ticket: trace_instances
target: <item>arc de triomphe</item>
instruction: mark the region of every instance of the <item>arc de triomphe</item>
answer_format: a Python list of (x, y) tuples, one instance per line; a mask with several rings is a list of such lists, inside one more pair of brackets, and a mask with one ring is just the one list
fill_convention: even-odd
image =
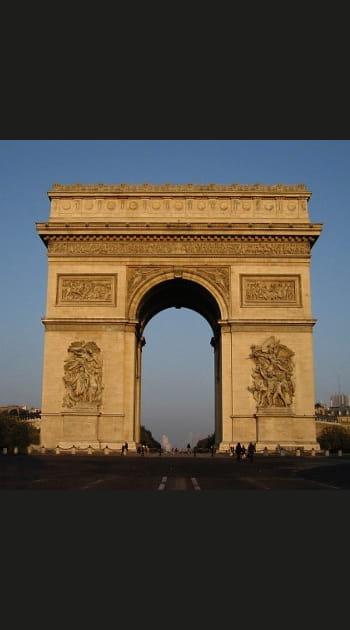
[(133, 451), (140, 438), (141, 362), (145, 326), (151, 318), (163, 309), (182, 306), (195, 310), (205, 318), (211, 327), (215, 371), (215, 433), (217, 450), (224, 451), (237, 442), (256, 442), (257, 451), (277, 445), (317, 450), (314, 408), (313, 318), (311, 304), (310, 267), (311, 249), (322, 230), (322, 224), (310, 222), (308, 204), (311, 194), (304, 185), (193, 185), (126, 185), (68, 185), (54, 184), (49, 192), (50, 214), (47, 223), (36, 223), (37, 231), (48, 250), (48, 276), (44, 347), (41, 431), (41, 444), (48, 448), (73, 446), (118, 449), (126, 440)]

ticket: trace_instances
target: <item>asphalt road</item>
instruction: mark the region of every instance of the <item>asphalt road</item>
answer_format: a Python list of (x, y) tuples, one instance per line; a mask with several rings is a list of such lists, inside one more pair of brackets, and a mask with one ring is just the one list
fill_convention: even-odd
[(228, 455), (170, 455), (146, 454), (145, 456), (129, 453), (125, 456), (115, 455), (36, 454), (27, 455), (0, 455), (0, 490), (98, 490), (177, 491), (200, 492), (212, 490), (330, 490), (350, 490), (350, 455), (342, 456), (298, 456), (256, 455), (253, 462), (246, 460), (238, 461)]

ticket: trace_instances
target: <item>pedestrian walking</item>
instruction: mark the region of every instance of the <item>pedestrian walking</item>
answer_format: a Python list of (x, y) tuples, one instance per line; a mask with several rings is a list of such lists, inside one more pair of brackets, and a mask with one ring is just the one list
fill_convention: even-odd
[(237, 442), (235, 449), (236, 456), (238, 461), (241, 459), (242, 451), (242, 447), (240, 443), (241, 442)]
[(254, 457), (255, 450), (255, 446), (251, 441), (248, 446), (247, 452), (247, 456), (250, 461), (252, 462)]

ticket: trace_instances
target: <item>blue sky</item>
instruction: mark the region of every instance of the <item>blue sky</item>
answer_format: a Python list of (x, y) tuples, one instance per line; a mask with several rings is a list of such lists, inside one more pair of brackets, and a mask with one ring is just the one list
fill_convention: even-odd
[[(318, 320), (314, 328), (315, 383), (316, 399), (328, 403), (331, 395), (340, 390), (350, 395), (349, 292), (349, 270), (348, 247), (350, 228), (349, 196), (350, 140), (0, 140), (1, 268), (1, 288), (0, 405), (17, 404), (40, 407), (44, 329), (40, 319), (45, 316), (47, 269), (46, 250), (36, 231), (35, 223), (48, 220), (50, 209), (47, 193), (54, 183), (69, 184), (169, 183), (220, 184), (305, 184), (312, 194), (309, 206), (310, 221), (323, 224), (323, 230), (312, 250), (311, 270), (313, 317)], [(159, 442), (165, 434), (172, 446), (180, 448), (214, 432), (213, 350), (210, 345), (211, 331), (206, 321), (198, 314), (187, 309), (168, 309), (154, 317), (145, 328), (146, 345), (143, 351), (142, 422)]]

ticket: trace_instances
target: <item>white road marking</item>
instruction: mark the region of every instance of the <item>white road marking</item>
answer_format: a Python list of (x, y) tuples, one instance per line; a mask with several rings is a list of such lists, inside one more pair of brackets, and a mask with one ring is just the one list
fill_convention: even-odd
[(110, 477), (105, 477), (97, 479), (93, 481), (92, 481), (81, 488), (83, 490), (88, 489), (92, 486), (112, 480), (116, 479), (115, 478), (115, 476), (108, 476)]
[(247, 482), (253, 485), (257, 488), (260, 488), (264, 490), (271, 490), (271, 488), (267, 486), (262, 482), (257, 479), (248, 477), (241, 477), (241, 480), (245, 482)]
[(191, 480), (194, 487), (194, 490), (201, 490), (201, 489), (195, 477), (191, 477)]
[(163, 476), (160, 484), (158, 487), (158, 490), (164, 490), (165, 488), (166, 482), (167, 480), (167, 476)]
[(325, 488), (326, 489), (331, 489), (340, 490), (342, 489), (338, 486), (335, 486), (326, 482), (319, 482), (315, 480), (311, 480), (312, 483)]

